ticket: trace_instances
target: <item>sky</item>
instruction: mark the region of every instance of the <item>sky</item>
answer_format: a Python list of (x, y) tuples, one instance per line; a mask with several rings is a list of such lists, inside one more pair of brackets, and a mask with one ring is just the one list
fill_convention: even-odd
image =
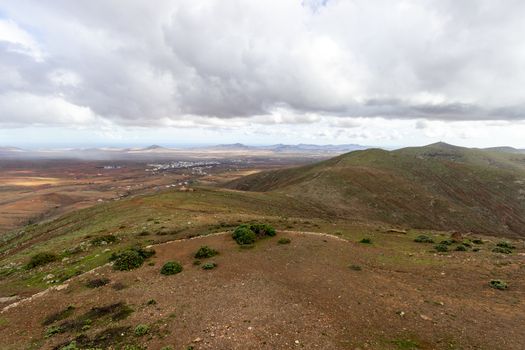
[(525, 4), (522, 0), (192, 0), (100, 0), (80, 1), (58, 0), (0, 0), (0, 146), (39, 147), (132, 146), (159, 144), (166, 146), (219, 144), (239, 142), (256, 145), (283, 143), (345, 144), (352, 143), (385, 147), (413, 146), (442, 141), (464, 146), (485, 147), (505, 145), (525, 148)]

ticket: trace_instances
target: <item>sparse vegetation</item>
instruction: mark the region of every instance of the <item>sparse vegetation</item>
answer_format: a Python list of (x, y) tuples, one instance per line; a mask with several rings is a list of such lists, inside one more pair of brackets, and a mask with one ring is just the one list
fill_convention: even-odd
[(359, 243), (366, 244), (372, 244), (372, 239), (368, 238), (364, 238), (360, 240)]
[(467, 247), (464, 245), (458, 245), (455, 249), (455, 251), (467, 251)]
[(57, 326), (51, 326), (47, 328), (45, 332), (45, 337), (48, 338), (60, 333), (62, 333), (65, 331), (63, 327)]
[(203, 259), (212, 257), (218, 254), (218, 251), (215, 250), (207, 246), (201, 246), (194, 256), (197, 259)]
[(430, 237), (426, 235), (420, 235), (414, 239), (414, 242), (421, 243), (434, 243), (434, 240)]
[(489, 283), (489, 285), (493, 288), (500, 290), (504, 290), (508, 288), (508, 284), (505, 282), (501, 280), (491, 280)]
[(447, 252), (448, 250), (448, 245), (441, 243), (439, 244), (435, 246), (434, 245), (434, 249), (438, 252)]
[(508, 248), (497, 246), (492, 249), (492, 252), (496, 253), (507, 254), (511, 254), (512, 252), (512, 250)]
[(173, 275), (182, 272), (183, 268), (182, 266), (179, 262), (175, 262), (171, 261), (166, 263), (165, 263), (161, 269), (160, 273), (164, 275)]
[(217, 268), (217, 264), (213, 262), (208, 262), (202, 265), (202, 267), (203, 270), (210, 270), (215, 268), (216, 266)]
[(67, 318), (72, 315), (75, 309), (75, 307), (71, 305), (69, 305), (63, 310), (56, 313), (50, 315), (46, 317), (42, 324), (45, 326), (49, 325), (58, 321), (60, 321)]
[(107, 278), (99, 278), (90, 280), (86, 283), (86, 287), (91, 288), (98, 288), (103, 286), (109, 283), (111, 281)]
[(134, 332), (135, 336), (140, 337), (145, 335), (149, 333), (150, 329), (151, 328), (147, 325), (143, 324), (140, 324), (135, 327)]
[(499, 247), (511, 250), (517, 248), (510, 243), (505, 241), (499, 241), (496, 246)]
[(109, 244), (114, 243), (118, 241), (118, 239), (116, 236), (112, 235), (105, 235), (103, 236), (99, 236), (92, 239), (91, 240), (91, 244), (95, 246), (100, 246)]
[(36, 267), (42, 266), (55, 261), (58, 260), (58, 256), (56, 254), (49, 252), (42, 252), (36, 254), (32, 256), (26, 266), (27, 269), (32, 269)]
[(353, 264), (349, 266), (350, 269), (354, 271), (362, 271), (362, 267), (358, 265)]
[(113, 266), (115, 270), (126, 271), (141, 267), (144, 261), (155, 254), (155, 250), (148, 250), (138, 247), (134, 247), (118, 253), (113, 253), (110, 258), (110, 261), (115, 261)]
[(278, 244), (287, 244), (291, 243), (291, 239), (283, 237), (284, 238), (280, 238), (278, 241)]
[(484, 241), (481, 239), (475, 238), (477, 239), (472, 239), (472, 243), (477, 244), (484, 244)]

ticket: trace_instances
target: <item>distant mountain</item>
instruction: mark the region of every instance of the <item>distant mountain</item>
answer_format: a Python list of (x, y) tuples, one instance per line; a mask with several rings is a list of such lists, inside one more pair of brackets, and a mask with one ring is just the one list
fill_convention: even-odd
[(421, 147), (406, 148), (394, 151), (371, 149), (347, 153), (325, 161), (306, 166), (259, 173), (232, 182), (226, 186), (238, 190), (282, 193), (308, 203), (335, 215), (368, 222), (383, 222), (406, 227), (469, 231), (483, 233), (525, 236), (525, 155), (466, 148), (440, 143)]

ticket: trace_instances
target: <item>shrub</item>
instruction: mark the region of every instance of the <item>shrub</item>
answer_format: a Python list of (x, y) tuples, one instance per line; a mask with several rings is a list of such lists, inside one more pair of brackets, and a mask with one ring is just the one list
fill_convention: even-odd
[(111, 281), (107, 278), (99, 278), (97, 279), (93, 279), (89, 281), (86, 283), (86, 287), (91, 288), (98, 288), (103, 286), (109, 283)]
[(497, 253), (507, 254), (511, 254), (512, 252), (512, 250), (511, 249), (497, 246), (492, 249), (492, 252)]
[(291, 243), (291, 240), (288, 238), (281, 238), (278, 240), (278, 244), (287, 244)]
[(434, 245), (434, 249), (438, 252), (447, 252), (448, 250), (448, 246), (445, 244), (439, 243), (441, 244), (439, 244), (435, 246)]
[(455, 251), (467, 251), (467, 247), (463, 245), (458, 245), (455, 249)]
[(56, 254), (48, 252), (42, 252), (32, 256), (26, 266), (26, 268), (31, 269), (36, 267), (45, 265), (58, 259), (58, 257)]
[(218, 251), (215, 250), (207, 246), (201, 246), (194, 256), (196, 259), (200, 259), (209, 258), (214, 256), (218, 254)]
[(106, 245), (109, 244), (114, 243), (118, 241), (117, 237), (113, 235), (106, 235), (102, 236), (96, 237), (91, 240), (91, 243), (96, 246)]
[(198, 260), (195, 260), (193, 261), (193, 265), (197, 266), (201, 264), (201, 261), (197, 259)]
[(64, 346), (59, 349), (61, 350), (79, 350), (79, 347), (78, 349), (76, 341), (73, 341), (67, 345)]
[(509, 249), (515, 249), (515, 245), (514, 247), (511, 243), (505, 241), (501, 241), (497, 243), (497, 247), (499, 247)]
[(242, 225), (238, 227), (237, 227), (234, 232), (233, 231), (232, 238), (240, 245), (246, 245), (253, 244), (255, 241), (257, 237), (255, 233), (246, 225)]
[(480, 250), (481, 249), (476, 247), (471, 250), (474, 252), (479, 252)]
[(75, 307), (71, 305), (70, 305), (63, 309), (63, 310), (56, 313), (50, 315), (46, 317), (42, 324), (45, 326), (49, 325), (53, 323), (64, 319), (67, 318), (72, 315), (75, 309)]
[(64, 333), (64, 329), (62, 327), (58, 326), (51, 326), (47, 328), (45, 332), (45, 337), (48, 338), (60, 333)]
[(208, 262), (202, 265), (202, 269), (206, 270), (210, 270), (215, 268), (216, 266), (217, 268), (217, 264), (213, 262)]
[(157, 304), (156, 300), (152, 299), (150, 299), (149, 301), (148, 299), (147, 305), (155, 305)]
[(472, 243), (477, 244), (484, 244), (483, 240), (481, 239), (474, 239), (473, 238)]
[(260, 223), (255, 223), (249, 225), (250, 230), (254, 232), (259, 238), (262, 238), (266, 236), (274, 236), (277, 234), (276, 233), (275, 229), (271, 226), (266, 224)]
[(121, 271), (126, 271), (134, 269), (140, 267), (144, 261), (144, 257), (142, 256), (134, 250), (127, 250), (116, 254), (115, 258), (112, 256), (114, 262), (113, 269)]
[(506, 282), (499, 280), (491, 280), (489, 283), (489, 285), (493, 288), (500, 290), (504, 290), (508, 288), (508, 286)]
[(360, 240), (359, 243), (366, 244), (372, 244), (372, 240), (369, 238), (364, 238)]
[(140, 247), (134, 247), (118, 253), (114, 253), (110, 256), (109, 260), (114, 262), (114, 269), (116, 270), (125, 271), (140, 267), (144, 263), (145, 259), (147, 259), (155, 254), (155, 250), (147, 250)]
[(361, 266), (357, 265), (351, 265), (348, 267), (352, 270), (356, 271), (360, 271), (362, 270)]
[(135, 327), (134, 332), (135, 336), (139, 336), (137, 337), (143, 336), (149, 333), (150, 329), (148, 325), (142, 324), (140, 324)]
[(431, 237), (424, 235), (420, 235), (414, 239), (414, 242), (421, 243), (434, 243), (434, 241)]
[(444, 240), (442, 241), (438, 244), (445, 245), (451, 245), (456, 242), (453, 240)]
[(182, 265), (178, 262), (170, 262), (172, 261), (165, 263), (161, 269), (160, 273), (164, 275), (173, 275), (181, 272), (183, 269)]

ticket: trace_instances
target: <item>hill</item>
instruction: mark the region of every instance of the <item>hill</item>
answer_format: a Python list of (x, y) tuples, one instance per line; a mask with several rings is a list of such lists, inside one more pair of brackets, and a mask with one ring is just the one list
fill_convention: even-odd
[(284, 194), (331, 212), (337, 216), (355, 220), (381, 222), (407, 227), (426, 228), (479, 232), (504, 235), (516, 235), (525, 236), (525, 155), (505, 152), (463, 148), (441, 143), (420, 147), (391, 151), (373, 149), (351, 152), (313, 165), (254, 174), (229, 183), (228, 188), (246, 191), (273, 192)]

